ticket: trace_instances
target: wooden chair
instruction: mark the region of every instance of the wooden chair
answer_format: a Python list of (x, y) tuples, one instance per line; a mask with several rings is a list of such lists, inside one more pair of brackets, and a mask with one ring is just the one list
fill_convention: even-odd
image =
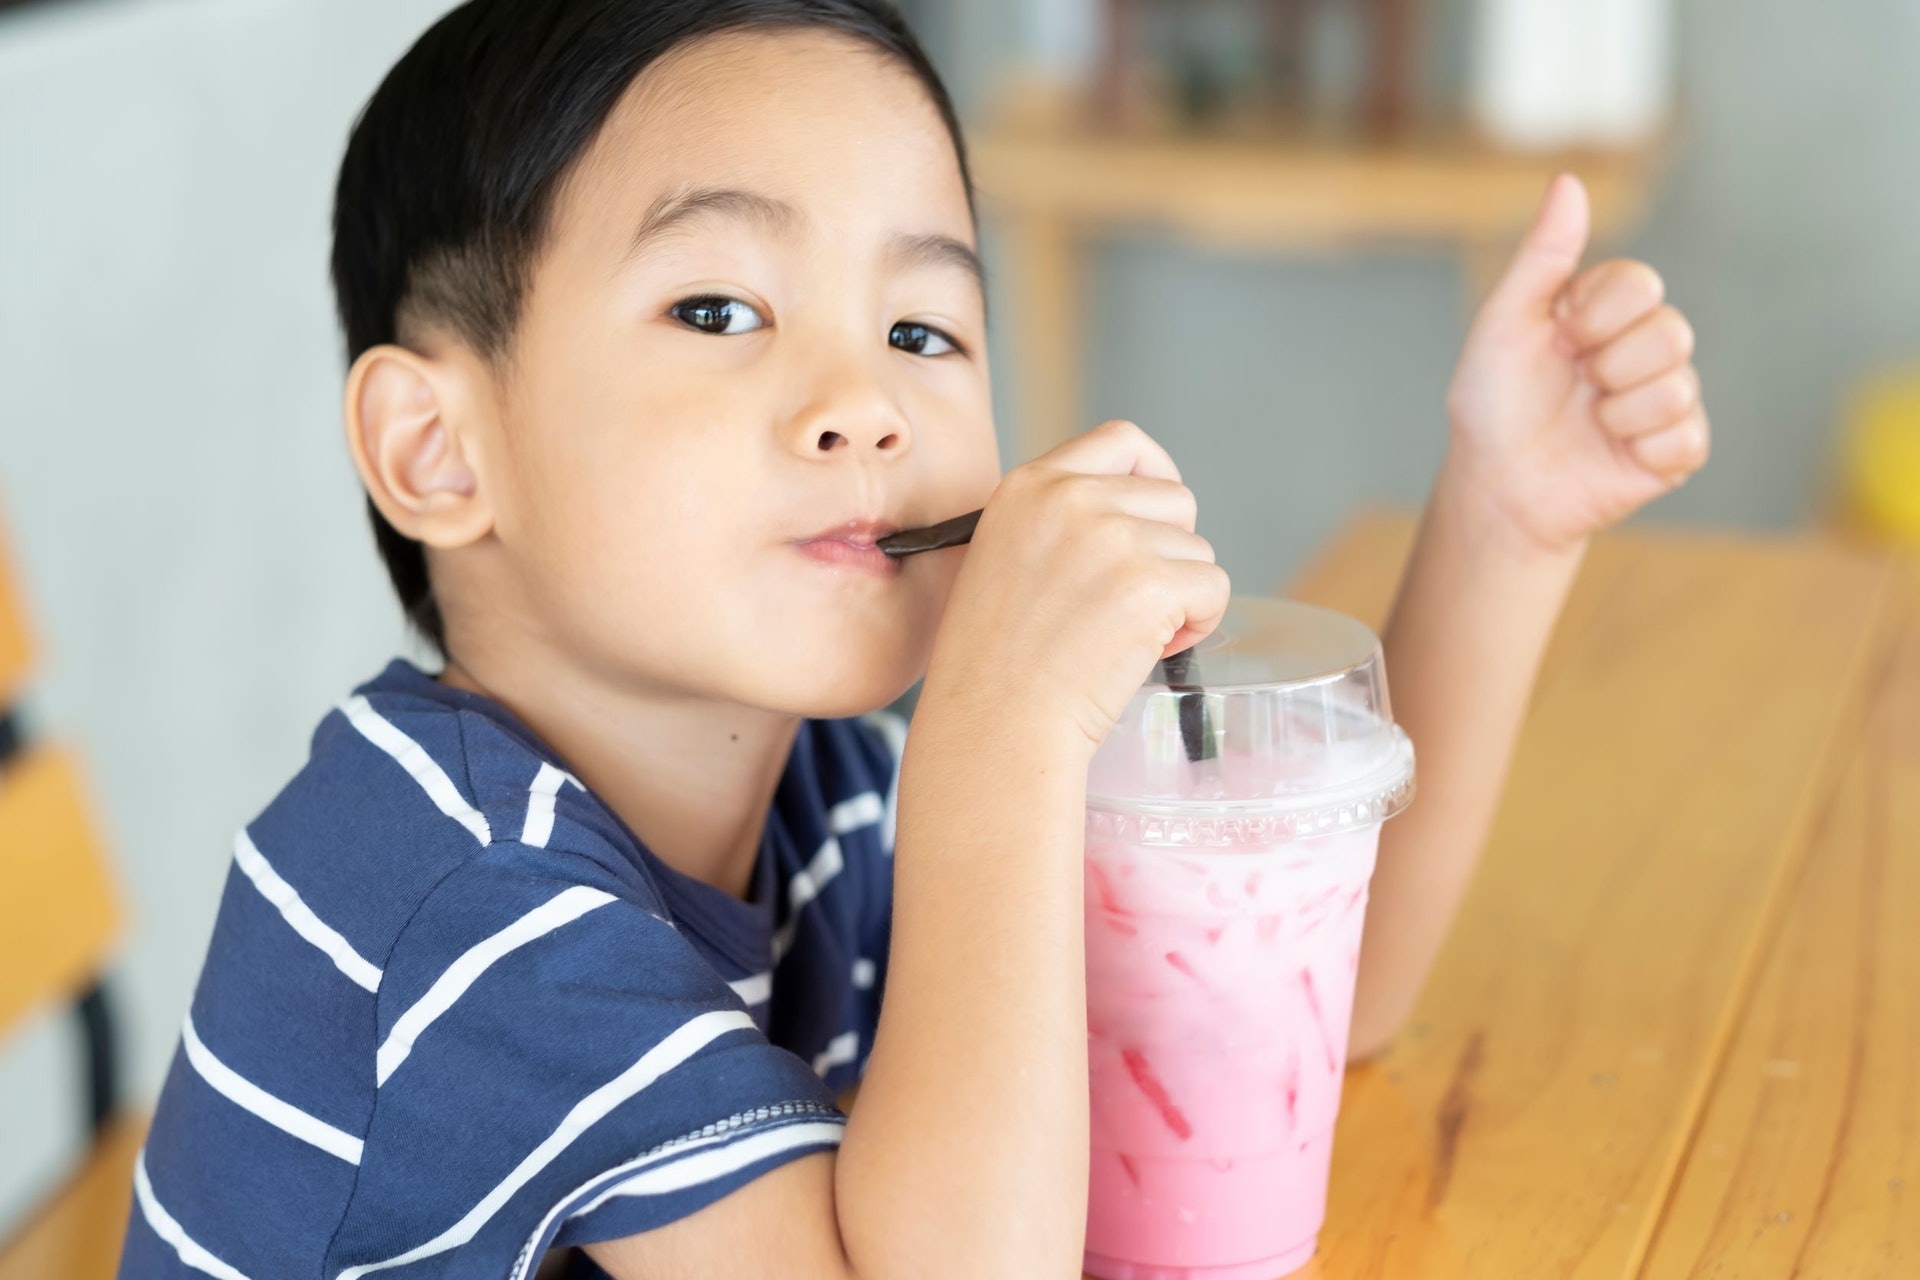
[(102, 973), (119, 928), (118, 902), (72, 753), (55, 747), (25, 743), (13, 714), (34, 658), (12, 574), (0, 555), (0, 1043), (30, 1016), (49, 1007), (72, 1006), (87, 1045), (88, 1117), (93, 1143), (73, 1176), (8, 1240), (0, 1240), (0, 1280), (108, 1280), (116, 1267), (131, 1196), (131, 1168), (145, 1125), (122, 1115), (118, 1100), (115, 1039)]

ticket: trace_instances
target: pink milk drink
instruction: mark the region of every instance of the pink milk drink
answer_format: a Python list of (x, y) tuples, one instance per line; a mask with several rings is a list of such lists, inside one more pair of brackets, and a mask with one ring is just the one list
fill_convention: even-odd
[(1161, 663), (1098, 751), (1089, 776), (1086, 919), (1093, 1149), (1085, 1269), (1102, 1280), (1274, 1280), (1311, 1258), (1322, 1222), (1364, 914), (1381, 824), (1411, 800), (1412, 745), (1392, 721), (1379, 643), (1366, 626), (1341, 614), (1292, 602), (1235, 598), (1220, 629), (1181, 659)]

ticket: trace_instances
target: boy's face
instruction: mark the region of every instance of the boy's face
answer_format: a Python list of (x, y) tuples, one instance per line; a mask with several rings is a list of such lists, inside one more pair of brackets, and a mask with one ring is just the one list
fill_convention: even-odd
[(638, 689), (663, 687), (802, 715), (848, 715), (891, 701), (922, 672), (960, 552), (889, 562), (870, 543), (891, 530), (936, 522), (983, 504), (1000, 474), (990, 411), (981, 284), (969, 265), (975, 234), (952, 145), (936, 109), (913, 74), (866, 46), (828, 33), (787, 30), (717, 36), (678, 49), (637, 80), (560, 192), (498, 387), (497, 414), (476, 464), (493, 512), (492, 559), (506, 565), (531, 617), (517, 622), (603, 679)]

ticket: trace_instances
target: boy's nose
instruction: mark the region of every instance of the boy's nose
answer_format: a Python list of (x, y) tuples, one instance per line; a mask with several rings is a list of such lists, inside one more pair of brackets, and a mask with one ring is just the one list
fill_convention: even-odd
[(851, 436), (832, 430), (822, 430), (814, 444), (819, 453), (829, 453), (838, 448), (848, 447), (855, 448), (870, 447), (883, 452), (896, 451), (903, 445), (904, 432), (894, 430), (881, 435), (878, 431), (858, 432)]
[(898, 404), (879, 384), (863, 379), (850, 379), (833, 388), (823, 388), (813, 403), (790, 423), (790, 439), (797, 452), (813, 457), (824, 457), (837, 453), (898, 455), (906, 452), (911, 442), (911, 430)]
[(794, 452), (816, 460), (843, 453), (853, 457), (892, 456), (905, 454), (914, 439), (899, 404), (879, 370), (834, 361), (840, 368), (816, 368), (811, 379), (807, 404), (787, 422), (787, 438)]

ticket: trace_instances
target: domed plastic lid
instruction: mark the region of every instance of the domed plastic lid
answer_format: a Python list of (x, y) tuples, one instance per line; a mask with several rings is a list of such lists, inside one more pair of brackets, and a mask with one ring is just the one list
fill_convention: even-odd
[[(1378, 823), (1403, 809), (1412, 797), (1412, 744), (1393, 722), (1379, 641), (1364, 624), (1334, 611), (1274, 598), (1235, 597), (1220, 627), (1191, 650), (1158, 664), (1096, 753), (1089, 776), (1089, 806), (1093, 811), (1187, 820), (1259, 818), (1265, 838), (1296, 838)], [(1218, 840), (1155, 823), (1170, 843), (1241, 843), (1239, 839)]]

